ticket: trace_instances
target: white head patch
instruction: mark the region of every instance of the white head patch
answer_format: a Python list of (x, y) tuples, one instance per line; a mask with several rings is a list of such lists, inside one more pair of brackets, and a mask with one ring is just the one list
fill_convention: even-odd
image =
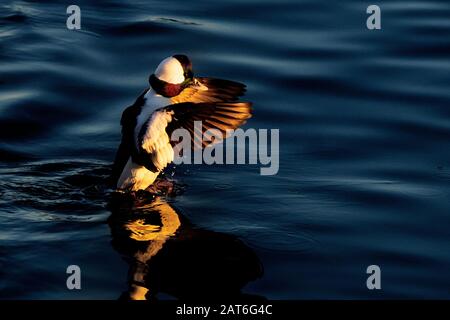
[(163, 81), (174, 84), (178, 84), (183, 82), (185, 80), (184, 76), (184, 72), (183, 68), (181, 64), (177, 59), (172, 57), (168, 57), (161, 62), (158, 66), (155, 72), (156, 77)]

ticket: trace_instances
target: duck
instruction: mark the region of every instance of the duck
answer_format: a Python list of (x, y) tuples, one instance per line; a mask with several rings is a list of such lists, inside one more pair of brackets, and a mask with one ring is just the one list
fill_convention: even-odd
[(221, 140), (204, 141), (195, 137), (197, 133), (194, 123), (201, 120), (201, 128), (202, 134), (210, 130), (217, 130), (226, 138), (229, 132), (242, 126), (252, 115), (252, 102), (238, 100), (246, 93), (246, 85), (239, 82), (209, 77), (198, 77), (194, 76), (191, 60), (185, 54), (175, 54), (161, 61), (154, 72), (148, 77), (148, 86), (138, 97), (133, 104), (123, 111), (121, 119), (121, 141), (116, 154), (111, 177), (117, 192), (136, 192), (140, 190), (145, 190), (154, 184), (161, 172), (171, 163), (178, 151), (176, 142), (171, 139), (172, 134), (178, 129), (184, 129), (190, 134), (192, 150), (202, 149)]

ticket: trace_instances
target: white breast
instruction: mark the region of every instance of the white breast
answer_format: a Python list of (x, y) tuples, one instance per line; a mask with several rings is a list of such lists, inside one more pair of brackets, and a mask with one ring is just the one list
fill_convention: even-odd
[[(130, 157), (117, 183), (117, 188), (123, 190), (129, 190), (136, 191), (141, 189), (145, 189), (155, 181), (159, 173), (160, 172), (152, 172), (146, 169), (145, 167), (135, 164)], [(142, 127), (149, 119), (154, 111), (159, 108), (161, 108), (171, 104), (170, 99), (157, 94), (150, 88), (145, 95), (146, 101), (137, 119), (137, 124), (134, 131), (135, 143), (137, 144), (138, 137)]]
[(151, 115), (156, 109), (164, 107), (171, 104), (170, 99), (155, 93), (153, 89), (149, 89), (145, 95), (146, 101), (137, 119), (137, 124), (134, 131), (135, 139), (136, 144), (140, 132), (142, 127), (149, 119)]

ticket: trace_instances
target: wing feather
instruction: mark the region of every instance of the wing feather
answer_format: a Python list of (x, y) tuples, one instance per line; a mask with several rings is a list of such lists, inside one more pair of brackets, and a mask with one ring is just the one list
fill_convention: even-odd
[[(201, 140), (201, 136), (209, 129), (218, 130), (224, 138), (227, 137), (228, 130), (233, 130), (243, 125), (251, 116), (252, 110), (250, 102), (222, 102), (218, 103), (182, 103), (169, 106), (163, 109), (173, 112), (173, 118), (166, 130), (169, 136), (178, 128), (183, 128), (188, 130), (191, 134), (192, 142), (195, 148), (199, 147), (194, 138)], [(195, 130), (195, 121), (202, 121), (201, 132)], [(202, 148), (207, 146), (212, 143), (208, 141), (202, 141)]]
[(219, 79), (213, 78), (199, 77), (194, 79), (191, 85), (183, 90), (180, 94), (172, 98), (171, 101), (173, 104), (178, 103), (190, 102), (199, 103), (229, 102), (237, 101), (246, 91), (246, 86), (240, 83), (228, 80)]
[[(163, 108), (157, 109), (142, 128), (138, 136), (137, 146), (133, 159), (151, 171), (161, 170), (173, 161), (176, 142), (170, 140), (172, 133), (177, 129), (185, 129), (189, 132), (191, 139), (191, 146), (195, 149), (200, 149), (222, 140), (206, 141), (212, 136), (205, 133), (209, 130), (216, 130), (222, 134), (223, 138), (227, 137), (229, 130), (233, 130), (243, 125), (251, 116), (252, 110), (250, 102), (238, 102), (238, 98), (246, 92), (246, 85), (233, 81), (211, 78), (195, 78), (192, 84), (183, 90), (181, 94), (171, 99), (172, 104)], [(202, 121), (201, 130), (196, 130), (194, 121)]]

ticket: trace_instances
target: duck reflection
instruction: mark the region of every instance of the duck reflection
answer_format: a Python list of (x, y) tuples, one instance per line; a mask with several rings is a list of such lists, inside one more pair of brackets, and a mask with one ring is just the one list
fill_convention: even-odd
[(256, 254), (241, 241), (230, 235), (206, 230), (195, 227), (162, 197), (154, 196), (149, 200), (148, 194), (141, 198), (121, 195), (114, 198), (110, 206), (112, 213), (108, 221), (111, 229), (113, 246), (125, 259), (129, 265), (128, 291), (123, 294), (121, 298), (130, 299), (151, 299), (157, 298), (158, 293), (164, 293), (180, 299), (193, 298), (213, 299), (218, 298), (258, 298), (254, 296), (244, 294), (240, 291), (247, 283), (261, 277), (263, 272), (262, 266)]

